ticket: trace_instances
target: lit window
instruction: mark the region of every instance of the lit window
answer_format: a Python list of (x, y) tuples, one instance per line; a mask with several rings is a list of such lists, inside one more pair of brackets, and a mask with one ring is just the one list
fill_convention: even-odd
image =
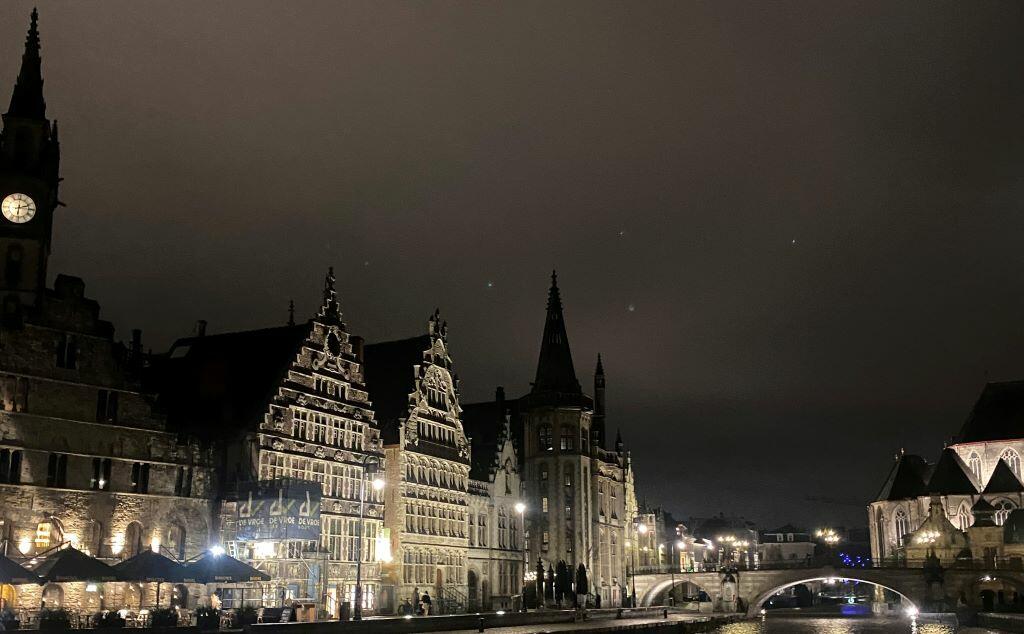
[(552, 442), (552, 429), (550, 425), (542, 425), (539, 429), (538, 433), (540, 448), (543, 451), (550, 451), (553, 449)]
[(1020, 455), (1015, 450), (1008, 448), (1001, 455), (1000, 459), (1004, 461), (1018, 478), (1019, 479), (1021, 475), (1020, 466), (1021, 468), (1021, 462)]

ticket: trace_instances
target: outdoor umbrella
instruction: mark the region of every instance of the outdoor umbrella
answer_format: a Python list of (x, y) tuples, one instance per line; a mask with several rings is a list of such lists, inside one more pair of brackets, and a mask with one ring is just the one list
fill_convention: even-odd
[[(173, 583), (183, 581), (185, 577), (185, 567), (170, 558), (148, 549), (135, 556), (117, 564), (113, 568), (122, 581), (157, 582), (156, 604), (160, 606), (161, 582), (169, 582)], [(140, 608), (141, 610), (142, 599), (140, 595)]]
[(54, 552), (33, 567), (31, 570), (48, 582), (95, 582), (118, 581), (118, 575), (114, 569), (100, 561), (87, 555), (72, 547), (68, 547)]
[(0, 555), (0, 584), (20, 585), (23, 584), (44, 584), (43, 580), (39, 576), (23, 567), (14, 561), (4, 556)]
[(186, 564), (183, 581), (194, 583), (240, 583), (254, 581), (270, 581), (271, 576), (225, 554), (215, 554), (207, 551), (197, 560)]

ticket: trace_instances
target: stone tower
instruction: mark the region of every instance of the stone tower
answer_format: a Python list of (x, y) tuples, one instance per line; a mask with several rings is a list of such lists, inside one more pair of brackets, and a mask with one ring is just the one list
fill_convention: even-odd
[(0, 288), (5, 319), (17, 315), (22, 305), (34, 305), (46, 283), (46, 268), (50, 247), (54, 211), (58, 203), (58, 189), (59, 147), (56, 121), (51, 125), (45, 114), (37, 12), (33, 10), (20, 69), (8, 110), (2, 115), (3, 127), (0, 137)]
[(548, 298), (546, 320), (535, 379), (530, 393), (523, 399), (525, 488), (529, 509), (529, 543), (531, 564), (540, 559), (547, 564), (563, 560), (574, 569), (580, 562), (591, 570), (594, 554), (591, 515), (591, 455), (592, 400), (583, 393), (575, 372), (563, 316), (563, 307), (554, 272)]

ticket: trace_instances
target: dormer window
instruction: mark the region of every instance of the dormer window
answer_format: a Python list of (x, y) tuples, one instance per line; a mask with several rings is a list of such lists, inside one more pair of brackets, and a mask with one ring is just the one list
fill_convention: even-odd
[(1019, 479), (1021, 475), (1021, 461), (1020, 456), (1016, 451), (1011, 448), (1008, 448), (1001, 454), (1000, 459), (1006, 463), (1014, 474)]

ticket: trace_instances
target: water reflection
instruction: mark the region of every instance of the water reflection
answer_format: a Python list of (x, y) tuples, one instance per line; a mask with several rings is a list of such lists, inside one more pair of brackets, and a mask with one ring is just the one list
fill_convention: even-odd
[(884, 618), (768, 618), (758, 621), (729, 624), (717, 629), (716, 634), (955, 634), (955, 626), (938, 623), (919, 623), (908, 619)]

